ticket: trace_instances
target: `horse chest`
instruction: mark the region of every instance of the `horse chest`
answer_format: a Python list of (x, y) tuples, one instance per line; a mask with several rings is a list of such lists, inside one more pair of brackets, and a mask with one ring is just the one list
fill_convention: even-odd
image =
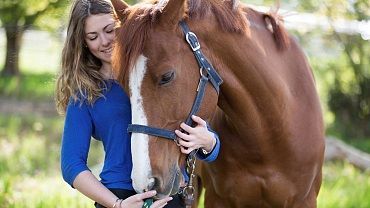
[[(274, 173), (258, 172), (260, 173), (252, 173), (244, 168), (244, 170), (239, 168), (232, 169), (228, 168), (227, 171), (212, 170), (210, 167), (209, 172), (211, 175), (213, 183), (212, 187), (206, 187), (206, 190), (212, 192), (218, 196), (214, 201), (219, 203), (226, 205), (223, 207), (259, 207), (257, 208), (266, 207), (288, 207), (297, 193), (294, 184), (285, 176), (281, 173), (278, 172)], [(269, 175), (264, 177), (260, 175)], [(209, 208), (214, 206), (205, 206)]]

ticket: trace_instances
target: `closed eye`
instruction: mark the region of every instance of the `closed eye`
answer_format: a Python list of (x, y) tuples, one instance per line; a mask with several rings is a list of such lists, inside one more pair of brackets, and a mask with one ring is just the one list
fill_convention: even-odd
[(175, 73), (174, 71), (169, 71), (171, 72), (168, 72), (164, 74), (161, 76), (161, 81), (160, 79), (159, 85), (164, 85), (172, 81), (174, 77)]

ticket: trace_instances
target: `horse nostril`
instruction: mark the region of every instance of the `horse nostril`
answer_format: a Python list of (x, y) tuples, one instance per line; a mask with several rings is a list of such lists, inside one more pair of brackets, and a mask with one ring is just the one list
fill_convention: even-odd
[(152, 177), (154, 178), (150, 178), (149, 181), (147, 189), (147, 191), (152, 190), (155, 184), (156, 178)]

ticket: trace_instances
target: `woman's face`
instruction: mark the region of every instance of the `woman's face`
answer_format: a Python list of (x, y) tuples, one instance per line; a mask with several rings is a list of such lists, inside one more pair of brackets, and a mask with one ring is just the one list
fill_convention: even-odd
[(115, 20), (111, 14), (99, 14), (95, 15), (91, 15), (87, 17), (85, 24), (85, 39), (87, 46), (92, 54), (99, 59), (104, 63), (111, 63), (111, 59), (112, 49), (114, 38), (114, 32)]

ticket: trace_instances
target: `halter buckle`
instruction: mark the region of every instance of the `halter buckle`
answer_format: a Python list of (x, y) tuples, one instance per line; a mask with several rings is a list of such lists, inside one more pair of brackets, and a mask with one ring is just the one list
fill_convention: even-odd
[(200, 44), (196, 35), (192, 32), (188, 32), (187, 34), (186, 32), (186, 40), (189, 44), (193, 51), (196, 51), (200, 49)]

